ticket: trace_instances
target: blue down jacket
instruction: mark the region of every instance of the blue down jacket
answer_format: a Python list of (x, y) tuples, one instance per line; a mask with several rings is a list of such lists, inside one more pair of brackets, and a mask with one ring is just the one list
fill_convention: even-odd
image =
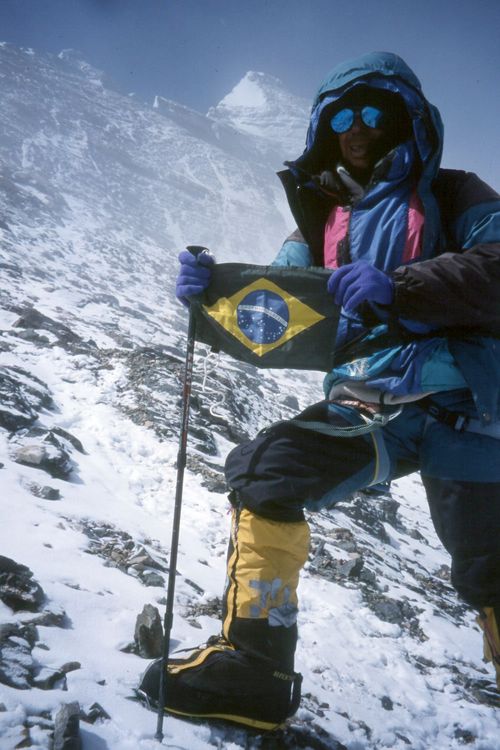
[[(304, 153), (279, 174), (298, 228), (285, 242), (274, 262), (278, 265), (298, 266), (323, 265), (324, 225), (334, 205), (343, 205), (350, 213), (342, 263), (365, 259), (392, 276), (395, 284), (395, 302), (385, 310), (361, 309), (358, 315), (342, 311), (337, 342), (343, 363), (326, 378), (326, 390), (339, 381), (354, 379), (404, 400), (407, 395), (468, 387), (481, 420), (486, 425), (500, 418), (500, 196), (474, 174), (440, 168), (443, 132), (439, 111), (424, 98), (419, 80), (399, 56), (389, 53), (371, 53), (335, 68), (320, 88), (314, 100)], [(363, 196), (354, 200), (341, 183), (324, 191), (317, 176), (325, 169), (325, 141), (329, 108), (348, 90), (362, 83), (400, 95), (412, 122), (413, 137), (399, 145), (378, 163)], [(416, 192), (425, 214), (420, 256), (406, 264), (402, 263), (410, 195)], [(373, 340), (369, 356), (361, 356), (349, 347), (365, 335)], [(403, 320), (426, 324), (432, 331), (425, 335), (411, 334)], [(380, 348), (375, 342), (380, 335)]]

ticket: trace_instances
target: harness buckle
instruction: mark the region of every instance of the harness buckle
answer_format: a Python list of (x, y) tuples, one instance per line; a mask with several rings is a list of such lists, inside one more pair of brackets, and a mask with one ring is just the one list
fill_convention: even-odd
[(459, 432), (463, 432), (466, 431), (470, 421), (469, 417), (464, 415), (458, 414), (455, 421), (454, 429)]

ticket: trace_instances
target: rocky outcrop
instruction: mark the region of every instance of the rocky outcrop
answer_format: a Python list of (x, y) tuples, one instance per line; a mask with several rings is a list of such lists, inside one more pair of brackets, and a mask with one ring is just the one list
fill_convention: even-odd
[(83, 454), (84, 450), (80, 441), (68, 432), (58, 427), (47, 429), (40, 427), (33, 427), (20, 431), (11, 441), (11, 457), (17, 463), (29, 466), (44, 471), (54, 478), (66, 480), (70, 479), (72, 474), (76, 467), (76, 463), (72, 457), (74, 450)]
[(12, 432), (29, 427), (37, 420), (40, 413), (43, 409), (50, 409), (54, 406), (52, 396), (48, 388), (41, 380), (22, 368), (2, 366), (0, 370), (0, 426)]
[(33, 573), (27, 566), (20, 564), (9, 558), (0, 555), (0, 600), (14, 611), (26, 610), (33, 612), (38, 612), (45, 599), (45, 595), (41, 587), (33, 578)]
[(136, 542), (131, 535), (109, 524), (101, 524), (97, 522), (87, 521), (77, 525), (89, 539), (89, 544), (87, 550), (88, 554), (96, 554), (104, 559), (106, 565), (117, 568), (128, 574), (140, 579), (147, 586), (164, 586), (168, 569), (165, 552), (151, 544)]

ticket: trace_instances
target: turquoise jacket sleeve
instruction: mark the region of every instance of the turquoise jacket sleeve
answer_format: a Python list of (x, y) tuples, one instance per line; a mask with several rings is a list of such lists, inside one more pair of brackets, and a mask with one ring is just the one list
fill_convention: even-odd
[(307, 243), (302, 239), (297, 231), (284, 242), (272, 264), (274, 266), (288, 266), (305, 268), (313, 265), (313, 259), (311, 251)]

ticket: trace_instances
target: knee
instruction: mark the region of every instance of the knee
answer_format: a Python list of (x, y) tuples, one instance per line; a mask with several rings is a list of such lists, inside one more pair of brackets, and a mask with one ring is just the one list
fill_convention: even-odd
[(274, 438), (270, 435), (262, 435), (251, 441), (242, 444), (233, 449), (228, 455), (225, 466), (226, 481), (230, 489), (230, 500), (234, 506), (244, 508), (257, 515), (270, 520), (286, 522), (295, 522), (305, 520), (301, 501), (293, 490), (292, 483), (288, 480), (286, 467), (281, 465), (274, 446)]
[(476, 608), (494, 605), (500, 601), (500, 577), (498, 572), (500, 568), (500, 553), (462, 559), (453, 559), (451, 580), (453, 585), (463, 599), (470, 605)]

